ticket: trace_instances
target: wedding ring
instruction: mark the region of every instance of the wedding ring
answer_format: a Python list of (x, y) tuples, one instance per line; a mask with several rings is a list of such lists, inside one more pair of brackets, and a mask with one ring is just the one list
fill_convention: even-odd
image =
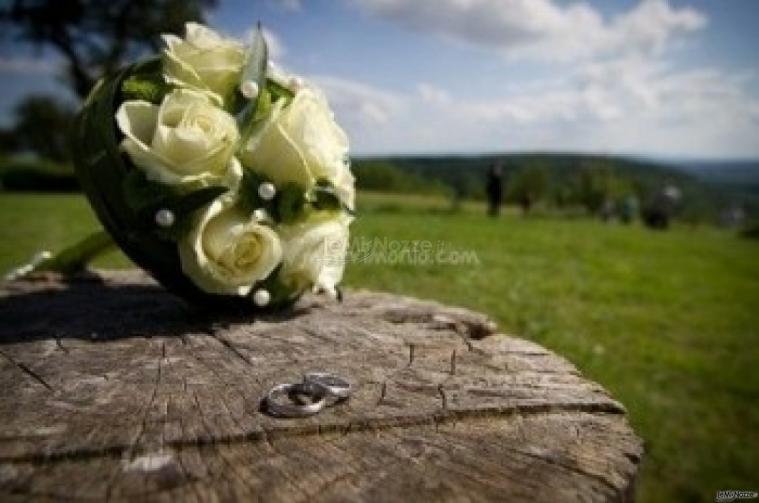
[(333, 374), (325, 372), (310, 372), (303, 375), (303, 384), (307, 386), (312, 386), (318, 390), (324, 395), (341, 400), (347, 399), (351, 393), (351, 386), (349, 382)]
[[(284, 384), (279, 384), (270, 389), (265, 398), (266, 411), (270, 414), (274, 416), (289, 418), (302, 417), (313, 415), (321, 411), (324, 407), (326, 402), (325, 398), (326, 394), (323, 389), (317, 386), (312, 387), (306, 386), (302, 383), (288, 383)], [(281, 403), (277, 401), (278, 397), (292, 395), (290, 394), (306, 395), (315, 400), (309, 403)]]
[[(273, 416), (286, 418), (305, 417), (316, 414), (326, 406), (332, 406), (347, 399), (351, 393), (351, 384), (341, 377), (325, 372), (310, 372), (303, 375), (303, 382), (279, 384), (270, 389), (264, 400), (265, 411)], [(291, 403), (282, 403), (277, 399), (285, 396), (289, 399)]]

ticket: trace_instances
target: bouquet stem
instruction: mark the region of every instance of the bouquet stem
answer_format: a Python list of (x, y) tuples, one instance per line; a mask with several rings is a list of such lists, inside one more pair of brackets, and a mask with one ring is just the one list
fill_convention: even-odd
[(99, 230), (89, 235), (73, 245), (66, 248), (55, 254), (48, 251), (39, 252), (31, 261), (18, 267), (6, 274), (5, 279), (10, 280), (23, 278), (34, 272), (49, 271), (70, 274), (83, 270), (86, 266), (96, 258), (111, 250), (115, 247), (115, 243), (109, 234), (104, 230)]

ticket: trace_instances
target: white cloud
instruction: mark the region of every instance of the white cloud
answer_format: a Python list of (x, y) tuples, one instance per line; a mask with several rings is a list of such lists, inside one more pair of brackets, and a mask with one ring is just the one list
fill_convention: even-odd
[(566, 79), (552, 84), (534, 86), (493, 99), (457, 96), (441, 88), (421, 83), (404, 94), (389, 93), (368, 85), (334, 77), (320, 77), (314, 80), (324, 87), (341, 123), (348, 130), (355, 151), (361, 153), (394, 152), (470, 152), (544, 149), (668, 154), (673, 155), (759, 155), (755, 139), (759, 134), (759, 99), (749, 93), (745, 78), (725, 76), (715, 69), (676, 70), (663, 63), (631, 56), (623, 60), (586, 64)]
[(643, 0), (630, 10), (608, 20), (589, 4), (581, 1), (569, 3), (552, 0), (350, 0), (365, 11), (417, 30), (436, 33), (450, 39), (492, 48), (511, 58), (533, 58), (547, 60), (570, 61), (618, 52), (660, 51), (678, 35), (700, 29), (707, 23), (705, 15), (690, 7), (673, 8), (667, 0)]
[(540, 126), (550, 126), (552, 122), (563, 121), (570, 124), (595, 126), (600, 129), (624, 128), (633, 123), (639, 124), (654, 135), (658, 129), (692, 127), (705, 128), (709, 123), (722, 122), (721, 127), (733, 128), (744, 119), (750, 122), (751, 116), (747, 111), (759, 102), (747, 92), (739, 79), (726, 76), (713, 69), (674, 71), (661, 64), (634, 58), (626, 60), (594, 63), (580, 69), (567, 85), (535, 93), (527, 93), (498, 100), (464, 105), (464, 109), (475, 119), (495, 121), (509, 121)]
[(680, 33), (696, 31), (704, 27), (707, 22), (706, 15), (690, 7), (672, 8), (666, 0), (643, 0), (638, 6), (615, 20), (611, 27), (616, 36), (617, 44), (629, 44), (633, 46), (657, 50), (662, 50), (672, 38)]
[(315, 75), (308, 78), (324, 91), (335, 113), (337, 121), (347, 130), (351, 139), (351, 146), (354, 152), (376, 152), (393, 146), (396, 126), (404, 117), (408, 98), (364, 83), (354, 81), (340, 77), (324, 75)]
[[(673, 6), (669, 0), (642, 0), (616, 16), (606, 16), (587, 1), (553, 0), (347, 0), (366, 12), (422, 32), (429, 32), (457, 42), (480, 46), (507, 58), (500, 63), (507, 69), (513, 59), (530, 59), (541, 63), (540, 80), (529, 80), (523, 75), (510, 85), (506, 70), (501, 83), (495, 73), (489, 89), (498, 95), (456, 94), (444, 88), (457, 82), (409, 82), (404, 93), (394, 93), (395, 109), (379, 103), (381, 120), (367, 121), (365, 109), (356, 104), (340, 107), (339, 119), (344, 120), (358, 152), (463, 152), (525, 150), (559, 150), (717, 156), (723, 155), (744, 156), (759, 155), (759, 100), (754, 82), (746, 76), (737, 76), (714, 67), (685, 68), (672, 62), (677, 53), (670, 50), (685, 39), (684, 35), (702, 30), (708, 17), (690, 6)], [(363, 88), (363, 84), (342, 80), (344, 87)], [(338, 100), (346, 100), (337, 88), (329, 95)], [(372, 87), (373, 94), (383, 95), (383, 91)]]
[(331, 105), (335, 110), (339, 118), (350, 122), (357, 126), (367, 126), (372, 127), (388, 124), (393, 116), (403, 108), (405, 99), (393, 93), (381, 90), (369, 85), (333, 76), (314, 76), (310, 78), (326, 93)]
[(47, 75), (55, 72), (57, 68), (54, 62), (47, 59), (22, 57), (0, 57), (0, 74), (33, 75)]
[(424, 102), (437, 105), (443, 105), (451, 103), (451, 98), (448, 92), (431, 84), (425, 83), (421, 83), (417, 85), (417, 91), (420, 97)]

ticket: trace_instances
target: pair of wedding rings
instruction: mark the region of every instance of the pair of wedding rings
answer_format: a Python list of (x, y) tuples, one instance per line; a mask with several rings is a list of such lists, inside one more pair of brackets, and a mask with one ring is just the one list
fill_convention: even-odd
[[(278, 384), (269, 390), (264, 400), (264, 411), (273, 416), (287, 418), (304, 417), (313, 415), (318, 413), (326, 407), (334, 405), (348, 399), (351, 393), (351, 386), (349, 382), (333, 374), (324, 372), (311, 372), (304, 374), (302, 383), (292, 383)], [(285, 398), (288, 402), (282, 402)]]

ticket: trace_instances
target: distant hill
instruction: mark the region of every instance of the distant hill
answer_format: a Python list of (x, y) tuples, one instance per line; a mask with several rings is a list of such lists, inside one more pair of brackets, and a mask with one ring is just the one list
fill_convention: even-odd
[(674, 168), (694, 175), (705, 180), (719, 183), (734, 184), (736, 185), (741, 184), (759, 187), (759, 160), (729, 161), (672, 161), (671, 164)]
[[(582, 169), (602, 167), (611, 170), (618, 176), (629, 180), (634, 186), (637, 194), (643, 199), (667, 183), (675, 184), (682, 190), (684, 206), (689, 211), (715, 217), (720, 209), (735, 202), (742, 202), (753, 215), (759, 213), (759, 196), (754, 199), (752, 189), (759, 180), (759, 170), (754, 170), (758, 165), (730, 166), (729, 171), (720, 171), (720, 166), (706, 164), (685, 166), (627, 157), (576, 154), (518, 153), (510, 154), (443, 156), (407, 156), (365, 157), (354, 160), (354, 168), (361, 188), (363, 175), (370, 176), (378, 165), (386, 170), (394, 168), (404, 176), (410, 177), (407, 186), (419, 186), (419, 179), (445, 187), (450, 191), (466, 198), (483, 198), (486, 173), (497, 161), (501, 163), (507, 186), (510, 178), (516, 171), (529, 166), (538, 166), (549, 173), (552, 184), (559, 186), (569, 184)], [(366, 188), (382, 188), (374, 186)]]
[(708, 182), (733, 186), (755, 191), (759, 191), (759, 160), (755, 161), (701, 161), (679, 162), (673, 165), (674, 167)]
[(674, 167), (694, 176), (711, 186), (715, 187), (735, 196), (737, 200), (755, 210), (759, 207), (759, 160), (747, 160), (743, 161), (681, 161), (672, 163)]

